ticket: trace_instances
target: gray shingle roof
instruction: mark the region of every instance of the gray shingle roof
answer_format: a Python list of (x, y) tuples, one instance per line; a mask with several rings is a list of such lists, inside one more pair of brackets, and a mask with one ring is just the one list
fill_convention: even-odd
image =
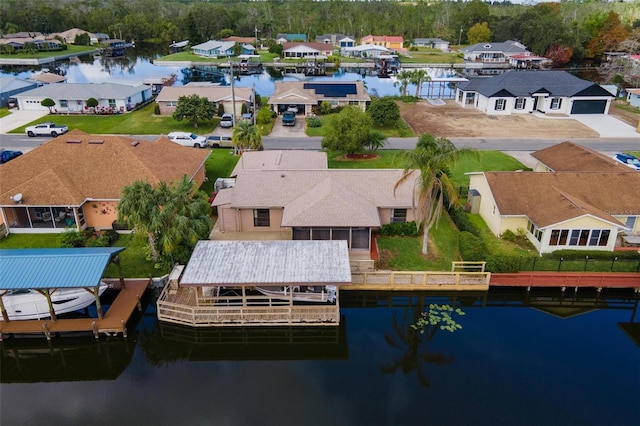
[(462, 52), (502, 52), (506, 54), (510, 54), (527, 53), (528, 51), (525, 46), (520, 43), (516, 41), (509, 40), (504, 42), (483, 42), (472, 45), (465, 48), (461, 49)]
[[(461, 90), (477, 92), (487, 97), (491, 97), (503, 90), (516, 97), (530, 97), (533, 93), (548, 92), (551, 96), (566, 97), (576, 96), (588, 90), (588, 96), (604, 96), (613, 97), (610, 93), (595, 83), (578, 78), (565, 71), (510, 71), (505, 73), (488, 78), (478, 78), (463, 82), (458, 85)], [(506, 93), (500, 95), (506, 97)]]
[(134, 86), (112, 83), (67, 83), (65, 84), (51, 84), (36, 88), (22, 93), (16, 97), (24, 98), (31, 97), (42, 98), (47, 97), (55, 99), (80, 99), (85, 100), (90, 98), (101, 99), (125, 99), (138, 93), (151, 89), (144, 85)]

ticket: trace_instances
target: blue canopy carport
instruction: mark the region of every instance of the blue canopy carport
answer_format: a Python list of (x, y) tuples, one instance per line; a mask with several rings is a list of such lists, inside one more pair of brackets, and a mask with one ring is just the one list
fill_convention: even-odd
[(82, 288), (95, 295), (98, 317), (102, 319), (102, 309), (100, 304), (98, 290), (103, 275), (109, 263), (114, 263), (118, 268), (121, 287), (124, 283), (119, 257), (119, 253), (123, 251), (125, 247), (107, 247), (105, 248), (60, 248), (38, 249), (6, 249), (0, 250), (0, 308), (4, 321), (10, 321), (1, 298), (12, 290), (28, 289), (37, 291), (47, 299), (52, 321), (56, 319), (54, 310), (50, 295), (57, 289), (67, 288)]

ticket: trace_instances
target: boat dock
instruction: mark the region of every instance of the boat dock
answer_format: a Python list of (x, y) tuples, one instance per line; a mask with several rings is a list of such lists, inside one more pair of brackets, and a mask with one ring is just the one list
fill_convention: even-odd
[(127, 338), (127, 331), (126, 324), (136, 308), (141, 311), (141, 304), (140, 300), (150, 283), (149, 279), (141, 279), (137, 280), (125, 280), (125, 286), (120, 288), (116, 298), (105, 314), (102, 319), (95, 318), (27, 320), (0, 321), (0, 342), (6, 334), (44, 334), (48, 341), (53, 335), (60, 333), (83, 332), (92, 332), (96, 339), (101, 334), (111, 335), (120, 333)]
[(604, 288), (621, 289), (633, 289), (636, 293), (640, 292), (640, 273), (599, 273), (577, 272), (521, 272), (517, 273), (495, 273), (491, 275), (490, 283), (490, 287), (523, 287), (560, 288), (564, 291), (567, 288), (573, 288), (575, 292), (580, 288), (594, 288), (599, 291)]

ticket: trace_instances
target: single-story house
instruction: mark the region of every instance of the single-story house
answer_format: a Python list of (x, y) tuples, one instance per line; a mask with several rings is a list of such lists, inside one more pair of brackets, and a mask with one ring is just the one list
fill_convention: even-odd
[(449, 48), (450, 42), (443, 40), (439, 38), (415, 38), (411, 43), (411, 47), (424, 47), (436, 49), (440, 50), (444, 52), (448, 52)]
[(627, 95), (627, 103), (628, 101), (631, 106), (638, 108), (640, 108), (640, 88), (633, 88), (629, 89), (626, 89)]
[(325, 34), (316, 36), (316, 43), (330, 44), (338, 48), (351, 47), (355, 46), (356, 42), (354, 37), (347, 36), (343, 34)]
[[(219, 191), (212, 204), (218, 209), (218, 219), (214, 232), (226, 233), (231, 232), (239, 233), (259, 239), (256, 235), (279, 234), (283, 239), (304, 240), (346, 240), (350, 251), (369, 253), (371, 249), (372, 232), (387, 223), (414, 221), (413, 196), (418, 173), (395, 188), (397, 183), (403, 175), (403, 170), (397, 169), (354, 170), (342, 169), (304, 169), (303, 164), (304, 158), (300, 157), (297, 169), (283, 169), (267, 166), (263, 169), (236, 169), (235, 184)], [(260, 164), (260, 158), (274, 155), (267, 151), (243, 153), (259, 158), (254, 164)], [(314, 167), (319, 165), (314, 158), (310, 157)], [(296, 155), (294, 150), (287, 155)]]
[(123, 187), (141, 179), (155, 185), (161, 181), (170, 183), (182, 179), (185, 175), (191, 180), (201, 184), (205, 178), (204, 164), (209, 152), (181, 146), (162, 136), (154, 141), (138, 140), (127, 136), (91, 135), (79, 130), (73, 130), (46, 143), (3, 165), (0, 183), (0, 222), (6, 226), (9, 232), (22, 233), (59, 233), (69, 229), (80, 230), (90, 227), (98, 229), (111, 229), (117, 219), (116, 207)]
[(183, 51), (189, 44), (189, 40), (184, 40), (177, 42), (173, 42), (173, 43), (169, 45), (169, 52), (171, 53), (175, 53)]
[(227, 42), (216, 40), (211, 40), (191, 47), (193, 53), (198, 56), (214, 58), (222, 57), (235, 56), (234, 50), (235, 42), (231, 41)]
[(470, 174), (470, 194), (469, 204), (475, 207), (494, 235), (499, 236), (508, 230), (516, 233), (523, 231), (540, 254), (562, 249), (579, 249), (612, 251), (616, 245), (619, 233), (640, 234), (640, 191), (624, 191), (624, 196), (611, 188), (640, 188), (640, 173), (617, 172), (611, 173), (589, 172), (559, 172), (545, 173), (523, 172), (483, 172)]
[(91, 45), (95, 44), (99, 42), (98, 37), (94, 34), (85, 30), (77, 28), (73, 28), (66, 31), (57, 33), (52, 33), (46, 36), (48, 39), (52, 39), (58, 37), (66, 44), (75, 44), (75, 40), (78, 35), (88, 34)]
[(490, 64), (503, 63), (508, 63), (510, 57), (514, 55), (527, 54), (531, 54), (524, 45), (516, 41), (509, 40), (504, 42), (482, 42), (460, 49), (464, 56), (464, 60), (470, 62), (478, 62)]
[(350, 105), (357, 106), (364, 111), (371, 99), (362, 81), (315, 81), (311, 82), (299, 81), (287, 81), (285, 82), (275, 82), (275, 89), (274, 94), (270, 97), (268, 102), (276, 112), (282, 112), (291, 106), (296, 106), (299, 114), (311, 115), (315, 107), (319, 107), (323, 101), (327, 101), (333, 106), (346, 106)]
[(304, 42), (308, 41), (307, 34), (297, 33), (285, 34), (287, 33), (276, 34), (276, 42), (279, 44), (283, 44), (287, 42), (295, 42), (293, 41), (300, 42)]
[(47, 84), (61, 83), (66, 81), (66, 77), (64, 76), (49, 72), (43, 72), (37, 75), (31, 76), (31, 80), (34, 80), (40, 84), (38, 85)]
[(391, 50), (402, 50), (403, 48), (404, 39), (403, 36), (385, 36), (368, 35), (361, 38), (360, 45), (365, 45), (369, 44), (374, 45), (381, 46)]
[(459, 83), (456, 89), (456, 102), (465, 107), (475, 107), (488, 114), (512, 114), (538, 112), (569, 115), (576, 114), (607, 114), (613, 97), (610, 93), (595, 83), (576, 77), (566, 71), (511, 71), (488, 78), (477, 78), (464, 82)]
[(19, 78), (15, 77), (0, 77), (0, 107), (6, 107), (8, 103), (9, 99), (14, 97), (18, 94), (34, 89), (38, 87), (38, 83), (33, 81)]
[(16, 50), (22, 50), (30, 46), (34, 48), (39, 51), (50, 51), (61, 50), (62, 46), (60, 42), (56, 40), (45, 40), (43, 35), (36, 38), (10, 38), (5, 36), (4, 38), (0, 38), (0, 45), (8, 45), (12, 47)]
[(248, 107), (253, 104), (255, 94), (252, 88), (247, 88), (235, 87), (232, 93), (231, 86), (221, 86), (191, 82), (184, 86), (163, 86), (155, 101), (159, 106), (161, 115), (172, 115), (178, 103), (178, 99), (182, 96), (190, 96), (195, 94), (201, 97), (205, 97), (217, 107), (220, 103), (224, 105), (225, 112), (234, 113), (233, 108), (234, 96), (235, 94), (235, 116), (239, 118), (242, 113), (242, 106), (244, 103)]
[(381, 55), (390, 55), (392, 51), (385, 47), (371, 44), (366, 44), (343, 48), (341, 50), (341, 55), (348, 57), (365, 58), (374, 59)]
[(21, 93), (15, 97), (21, 110), (48, 110), (48, 108), (41, 105), (41, 101), (46, 98), (52, 99), (55, 103), (54, 109), (59, 113), (65, 112), (76, 113), (91, 113), (92, 109), (87, 106), (87, 99), (92, 98), (96, 99), (99, 103), (92, 112), (117, 113), (123, 113), (132, 109), (137, 104), (146, 102), (152, 98), (151, 87), (144, 85), (134, 86), (112, 83), (68, 83), (64, 84), (49, 84)]
[(624, 172), (635, 173), (634, 170), (607, 156), (599, 152), (590, 149), (581, 145), (575, 144), (569, 141), (566, 141), (534, 152), (530, 155), (538, 161), (533, 171), (544, 172), (567, 172), (571, 171), (578, 172)]
[(283, 44), (283, 54), (284, 58), (303, 58), (323, 56), (325, 57), (330, 56), (333, 52), (333, 45), (321, 43), (299, 42), (287, 42)]

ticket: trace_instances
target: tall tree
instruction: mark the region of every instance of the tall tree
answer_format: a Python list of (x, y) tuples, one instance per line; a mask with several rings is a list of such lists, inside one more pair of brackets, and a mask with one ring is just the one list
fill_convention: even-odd
[(373, 125), (372, 119), (364, 112), (360, 108), (353, 106), (347, 106), (333, 119), (333, 126), (328, 129), (325, 136), (321, 141), (322, 148), (346, 154), (353, 154), (362, 153), (370, 136), (370, 130)]
[(201, 97), (196, 94), (186, 96), (180, 96), (178, 99), (178, 104), (172, 116), (176, 120), (180, 121), (186, 119), (193, 124), (196, 129), (198, 126), (198, 121), (203, 120), (209, 120), (215, 115), (216, 111), (214, 104), (205, 97)]
[(470, 28), (467, 33), (467, 37), (470, 44), (474, 44), (478, 43), (491, 41), (492, 33), (486, 21), (481, 23), (477, 23)]
[(161, 182), (155, 187), (145, 181), (137, 181), (123, 189), (122, 196), (118, 204), (118, 222), (126, 223), (137, 233), (146, 236), (150, 257), (158, 267), (167, 267), (176, 262), (182, 263), (187, 261), (198, 240), (207, 238), (211, 228), (211, 220), (209, 216), (211, 209), (205, 194), (196, 190), (193, 183), (186, 176), (172, 185)]
[(400, 156), (405, 168), (403, 175), (396, 183), (395, 188), (407, 181), (417, 173), (419, 174), (414, 191), (413, 205), (416, 218), (416, 225), (423, 228), (422, 254), (428, 254), (428, 237), (430, 228), (439, 221), (446, 198), (451, 206), (458, 202), (458, 192), (449, 175), (450, 169), (460, 157), (476, 153), (469, 149), (456, 149), (452, 142), (445, 138), (438, 138), (430, 134), (424, 134), (419, 137), (415, 150), (402, 152)]

